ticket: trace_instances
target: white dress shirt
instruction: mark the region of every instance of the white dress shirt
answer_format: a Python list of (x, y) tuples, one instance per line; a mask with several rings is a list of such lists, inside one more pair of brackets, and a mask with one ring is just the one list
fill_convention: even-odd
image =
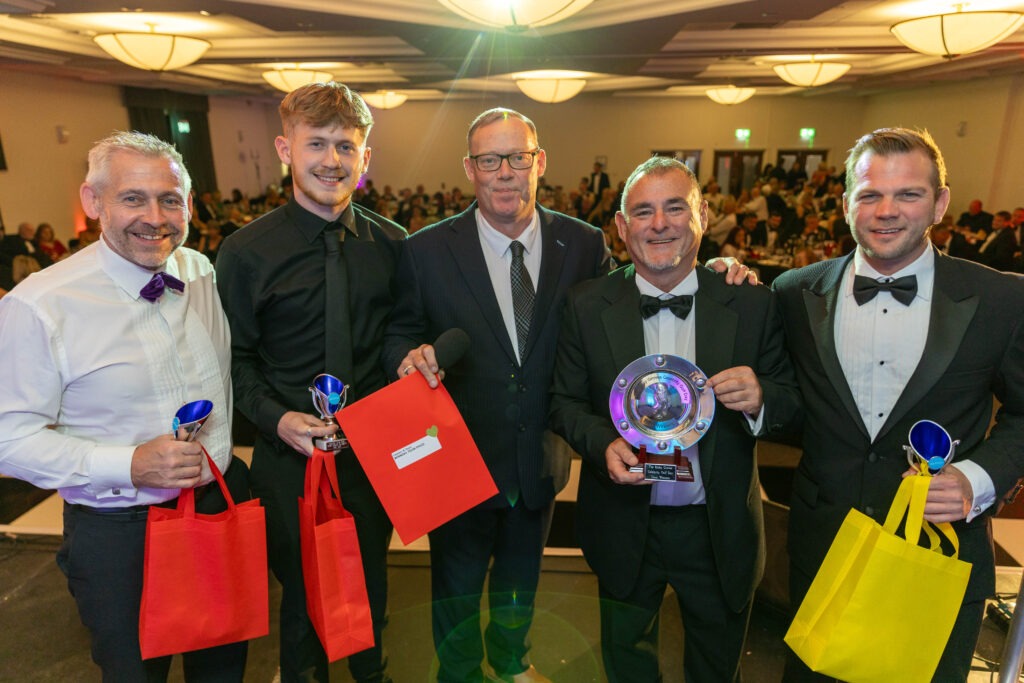
[[(512, 256), (510, 246), (513, 240), (490, 225), (477, 208), (475, 215), (483, 253), (492, 285), (514, 353), (521, 364), (522, 360), (519, 356), (510, 274)], [(524, 245), (524, 262), (536, 293), (540, 271), (542, 249), (539, 214), (534, 210), (532, 222), (516, 240)]]
[[(134, 488), (131, 479), (131, 462), (135, 447), (171, 430), (174, 413), (186, 402), (204, 399), (213, 401), (214, 409), (199, 438), (222, 471), (229, 464), (231, 449), (230, 337), (227, 322), (216, 291), (213, 269), (207, 258), (188, 248), (177, 249), (166, 263), (165, 270), (186, 283), (182, 294), (168, 288), (155, 304), (141, 298), (139, 292), (154, 274), (120, 257), (102, 240), (27, 279), (0, 301), (0, 427), (0, 472), (58, 492), (69, 503), (111, 508), (158, 503), (176, 497), (179, 489)], [(203, 481), (212, 478), (204, 462)]]
[[(884, 276), (869, 265), (858, 248), (844, 277), (837, 305), (834, 333), (837, 355), (863, 421), (872, 440), (877, 436), (922, 357), (929, 328), (934, 287), (935, 255), (931, 248), (926, 248), (920, 257), (903, 269), (889, 276)], [(915, 274), (917, 281), (917, 294), (909, 306), (901, 304), (887, 291), (881, 291), (868, 302), (859, 306), (852, 295), (855, 275), (888, 280)], [(975, 496), (969, 520), (994, 502), (994, 485), (990, 477), (981, 467), (963, 459), (954, 465), (970, 480)]]

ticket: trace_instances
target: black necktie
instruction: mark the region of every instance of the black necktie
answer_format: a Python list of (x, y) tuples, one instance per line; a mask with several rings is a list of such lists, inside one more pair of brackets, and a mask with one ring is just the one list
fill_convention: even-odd
[(640, 300), (640, 310), (643, 318), (647, 319), (655, 315), (662, 309), (666, 308), (670, 309), (673, 314), (680, 319), (686, 319), (692, 308), (693, 302), (693, 295), (681, 295), (663, 299), (645, 295), (641, 295)]
[(347, 385), (353, 382), (352, 371), (351, 327), (349, 317), (349, 294), (343, 254), (340, 249), (344, 230), (342, 225), (329, 225), (322, 233), (325, 244), (325, 313), (324, 317), (325, 333), (325, 362), (324, 371), (335, 376)]
[(905, 305), (909, 306), (917, 294), (917, 283), (915, 274), (885, 281), (879, 281), (873, 278), (857, 275), (854, 280), (853, 296), (858, 305), (862, 305), (873, 299), (881, 291), (889, 291), (896, 300)]
[(147, 284), (140, 290), (140, 296), (150, 302), (156, 302), (162, 295), (166, 287), (180, 292), (184, 292), (184, 283), (177, 278), (165, 272), (161, 272), (153, 275)]
[(510, 247), (512, 254), (512, 259), (510, 269), (510, 277), (520, 364), (524, 361), (534, 303), (535, 292), (531, 277), (525, 265), (523, 256), (524, 250), (523, 244), (518, 241), (512, 241)]

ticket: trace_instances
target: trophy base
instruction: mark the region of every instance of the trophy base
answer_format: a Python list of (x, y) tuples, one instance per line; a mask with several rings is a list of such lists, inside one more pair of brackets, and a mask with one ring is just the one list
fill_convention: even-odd
[(318, 449), (328, 452), (333, 452), (342, 450), (348, 448), (349, 444), (347, 439), (342, 437), (327, 436), (329, 437), (318, 437), (313, 440), (314, 446)]
[(688, 458), (682, 455), (682, 450), (676, 446), (672, 455), (659, 455), (648, 453), (646, 446), (641, 446), (638, 453), (638, 465), (630, 467), (630, 472), (643, 472), (645, 481), (676, 481), (691, 482), (695, 481), (691, 464)]

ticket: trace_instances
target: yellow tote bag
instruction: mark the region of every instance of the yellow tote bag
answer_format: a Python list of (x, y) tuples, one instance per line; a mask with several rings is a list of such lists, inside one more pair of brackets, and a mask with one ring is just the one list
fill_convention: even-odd
[[(922, 522), (930, 475), (924, 474), (903, 479), (883, 526), (856, 510), (850, 511), (835, 538), (784, 639), (805, 664), (814, 671), (852, 683), (930, 682), (952, 629), (968, 583), (971, 565), (958, 559), (959, 543), (950, 524)], [(943, 556), (937, 529), (952, 543), (953, 557)], [(917, 545), (922, 525), (929, 540), (930, 548)], [(895, 534), (906, 511), (905, 539)]]

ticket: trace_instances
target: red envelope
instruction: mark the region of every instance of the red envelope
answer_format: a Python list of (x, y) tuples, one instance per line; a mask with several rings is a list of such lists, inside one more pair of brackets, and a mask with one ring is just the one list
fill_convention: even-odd
[(431, 389), (421, 374), (414, 373), (340, 410), (336, 415), (341, 428), (404, 544), (408, 544), (458, 515), (497, 494), (497, 488), (461, 415), (443, 384), (436, 389)]

